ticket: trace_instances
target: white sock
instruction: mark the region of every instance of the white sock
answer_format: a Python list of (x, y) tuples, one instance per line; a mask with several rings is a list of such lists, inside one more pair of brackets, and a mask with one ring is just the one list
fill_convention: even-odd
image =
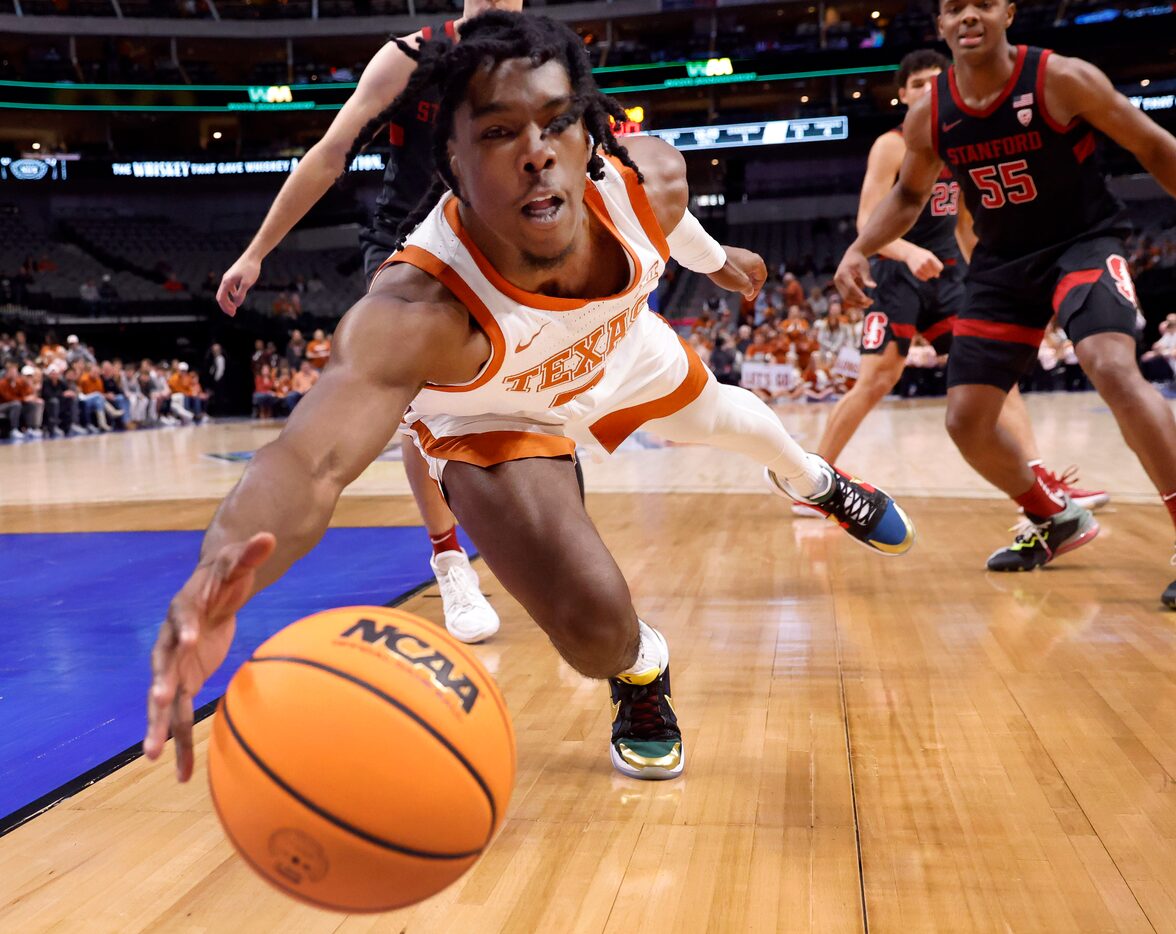
[(643, 685), (652, 682), (665, 670), (669, 663), (669, 648), (665, 638), (657, 631), (639, 619), (638, 623), (639, 633), (639, 643), (637, 657), (633, 665), (618, 674), (617, 678), (632, 684)]
[(1027, 461), (1027, 466), (1031, 469), (1042, 465), (1043, 461), (1040, 459), (1036, 459)]
[[(808, 500), (818, 499), (830, 490), (833, 480), (831, 470), (823, 459), (813, 454), (806, 454), (806, 458), (802, 465), (794, 465), (791, 460), (781, 468), (769, 467), (780, 481), (787, 486), (787, 491), (795, 495)], [(794, 471), (790, 474), (784, 472), (785, 468)]]

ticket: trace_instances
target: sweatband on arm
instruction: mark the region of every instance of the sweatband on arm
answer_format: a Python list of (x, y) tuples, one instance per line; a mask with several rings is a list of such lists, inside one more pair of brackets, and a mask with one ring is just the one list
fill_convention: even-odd
[(705, 274), (713, 273), (723, 268), (727, 261), (727, 256), (722, 246), (706, 232), (699, 221), (687, 209), (679, 223), (666, 238), (672, 257), (682, 266), (692, 271)]

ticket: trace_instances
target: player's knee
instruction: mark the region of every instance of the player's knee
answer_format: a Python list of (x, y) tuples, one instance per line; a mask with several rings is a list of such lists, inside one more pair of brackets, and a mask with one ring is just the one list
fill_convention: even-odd
[(637, 632), (633, 607), (627, 595), (596, 593), (591, 595), (563, 595), (552, 602), (538, 621), (564, 659), (582, 674), (592, 678), (611, 677), (631, 664), (636, 650)]
[(946, 430), (957, 447), (964, 450), (970, 447), (983, 437), (984, 432), (980, 425), (979, 420), (963, 406), (953, 406), (949, 404), (946, 414), (945, 421)]
[(1080, 362), (1083, 370), (1099, 392), (1108, 402), (1118, 398), (1126, 398), (1145, 387), (1137, 366), (1134, 360), (1115, 353), (1093, 353), (1083, 358)]

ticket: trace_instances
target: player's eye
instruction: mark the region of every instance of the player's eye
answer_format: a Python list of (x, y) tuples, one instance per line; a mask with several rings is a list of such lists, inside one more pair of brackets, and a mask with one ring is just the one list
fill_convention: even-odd
[(507, 128), (497, 125), (484, 129), (480, 137), (485, 140), (494, 140), (507, 138), (511, 133)]

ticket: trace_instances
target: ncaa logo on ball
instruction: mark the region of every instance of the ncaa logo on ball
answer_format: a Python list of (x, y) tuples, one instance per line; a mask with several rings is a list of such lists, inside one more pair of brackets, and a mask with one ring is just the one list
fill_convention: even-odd
[(455, 663), (443, 651), (410, 632), (403, 631), (391, 624), (378, 624), (372, 620), (363, 618), (340, 634), (340, 638), (353, 641), (356, 636), (364, 644), (374, 646), (382, 643), (388, 654), (399, 661), (426, 675), (433, 685), (445, 695), (455, 698), (467, 714), (472, 710), (479, 693), (478, 687), (468, 676), (455, 672)]

